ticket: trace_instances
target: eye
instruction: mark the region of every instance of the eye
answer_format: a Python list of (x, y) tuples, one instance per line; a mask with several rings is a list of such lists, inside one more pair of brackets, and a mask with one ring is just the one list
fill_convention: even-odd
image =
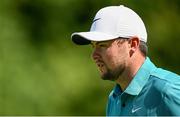
[(91, 44), (91, 47), (94, 48), (95, 48), (95, 46)]
[(108, 47), (108, 43), (99, 43), (98, 46), (101, 47)]

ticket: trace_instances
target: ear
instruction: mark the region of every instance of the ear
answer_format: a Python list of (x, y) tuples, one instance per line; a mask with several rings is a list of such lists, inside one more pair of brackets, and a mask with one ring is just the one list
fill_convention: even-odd
[(135, 37), (131, 37), (129, 40), (129, 46), (130, 50), (129, 53), (131, 57), (136, 51), (139, 47), (140, 42), (139, 38), (134, 36)]

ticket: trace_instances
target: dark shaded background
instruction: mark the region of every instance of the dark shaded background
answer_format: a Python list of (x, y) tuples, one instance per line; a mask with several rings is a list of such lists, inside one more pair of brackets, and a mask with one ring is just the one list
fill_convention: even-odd
[(142, 18), (147, 28), (148, 34), (149, 56), (156, 65), (180, 74), (179, 64), (180, 66), (180, 51), (179, 47), (180, 41), (179, 37), (180, 31), (180, 0), (148, 0), (150, 1), (144, 0), (1, 0), (0, 3), (0, 115), (105, 115), (105, 109), (107, 98), (114, 84), (113, 82), (106, 81), (102, 81), (99, 76), (97, 69), (91, 58), (91, 48), (88, 46), (81, 47), (73, 44), (70, 39), (71, 32), (80, 31), (88, 31), (95, 14), (100, 8), (111, 5), (118, 5), (123, 4), (135, 10)]

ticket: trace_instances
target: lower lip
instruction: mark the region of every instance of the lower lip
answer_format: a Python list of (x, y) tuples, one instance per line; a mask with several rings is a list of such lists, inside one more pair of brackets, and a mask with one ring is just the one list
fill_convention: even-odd
[(101, 66), (98, 66), (101, 73), (104, 72), (105, 68), (105, 66), (101, 64)]
[(99, 60), (100, 61), (96, 61), (96, 65), (97, 65), (100, 71), (101, 72), (102, 72), (106, 69), (105, 68), (104, 62)]

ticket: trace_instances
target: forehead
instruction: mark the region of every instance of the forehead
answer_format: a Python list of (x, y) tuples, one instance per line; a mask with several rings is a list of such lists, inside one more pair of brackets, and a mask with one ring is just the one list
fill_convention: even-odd
[(109, 40), (107, 41), (91, 41), (91, 44), (96, 45), (104, 43), (111, 43), (115, 40)]
[(111, 43), (115, 41), (115, 40), (119, 40), (119, 41), (123, 42), (131, 38), (125, 37), (118, 37), (120, 38), (111, 39), (113, 40), (103, 41), (91, 41), (91, 44), (96, 45), (104, 43)]

